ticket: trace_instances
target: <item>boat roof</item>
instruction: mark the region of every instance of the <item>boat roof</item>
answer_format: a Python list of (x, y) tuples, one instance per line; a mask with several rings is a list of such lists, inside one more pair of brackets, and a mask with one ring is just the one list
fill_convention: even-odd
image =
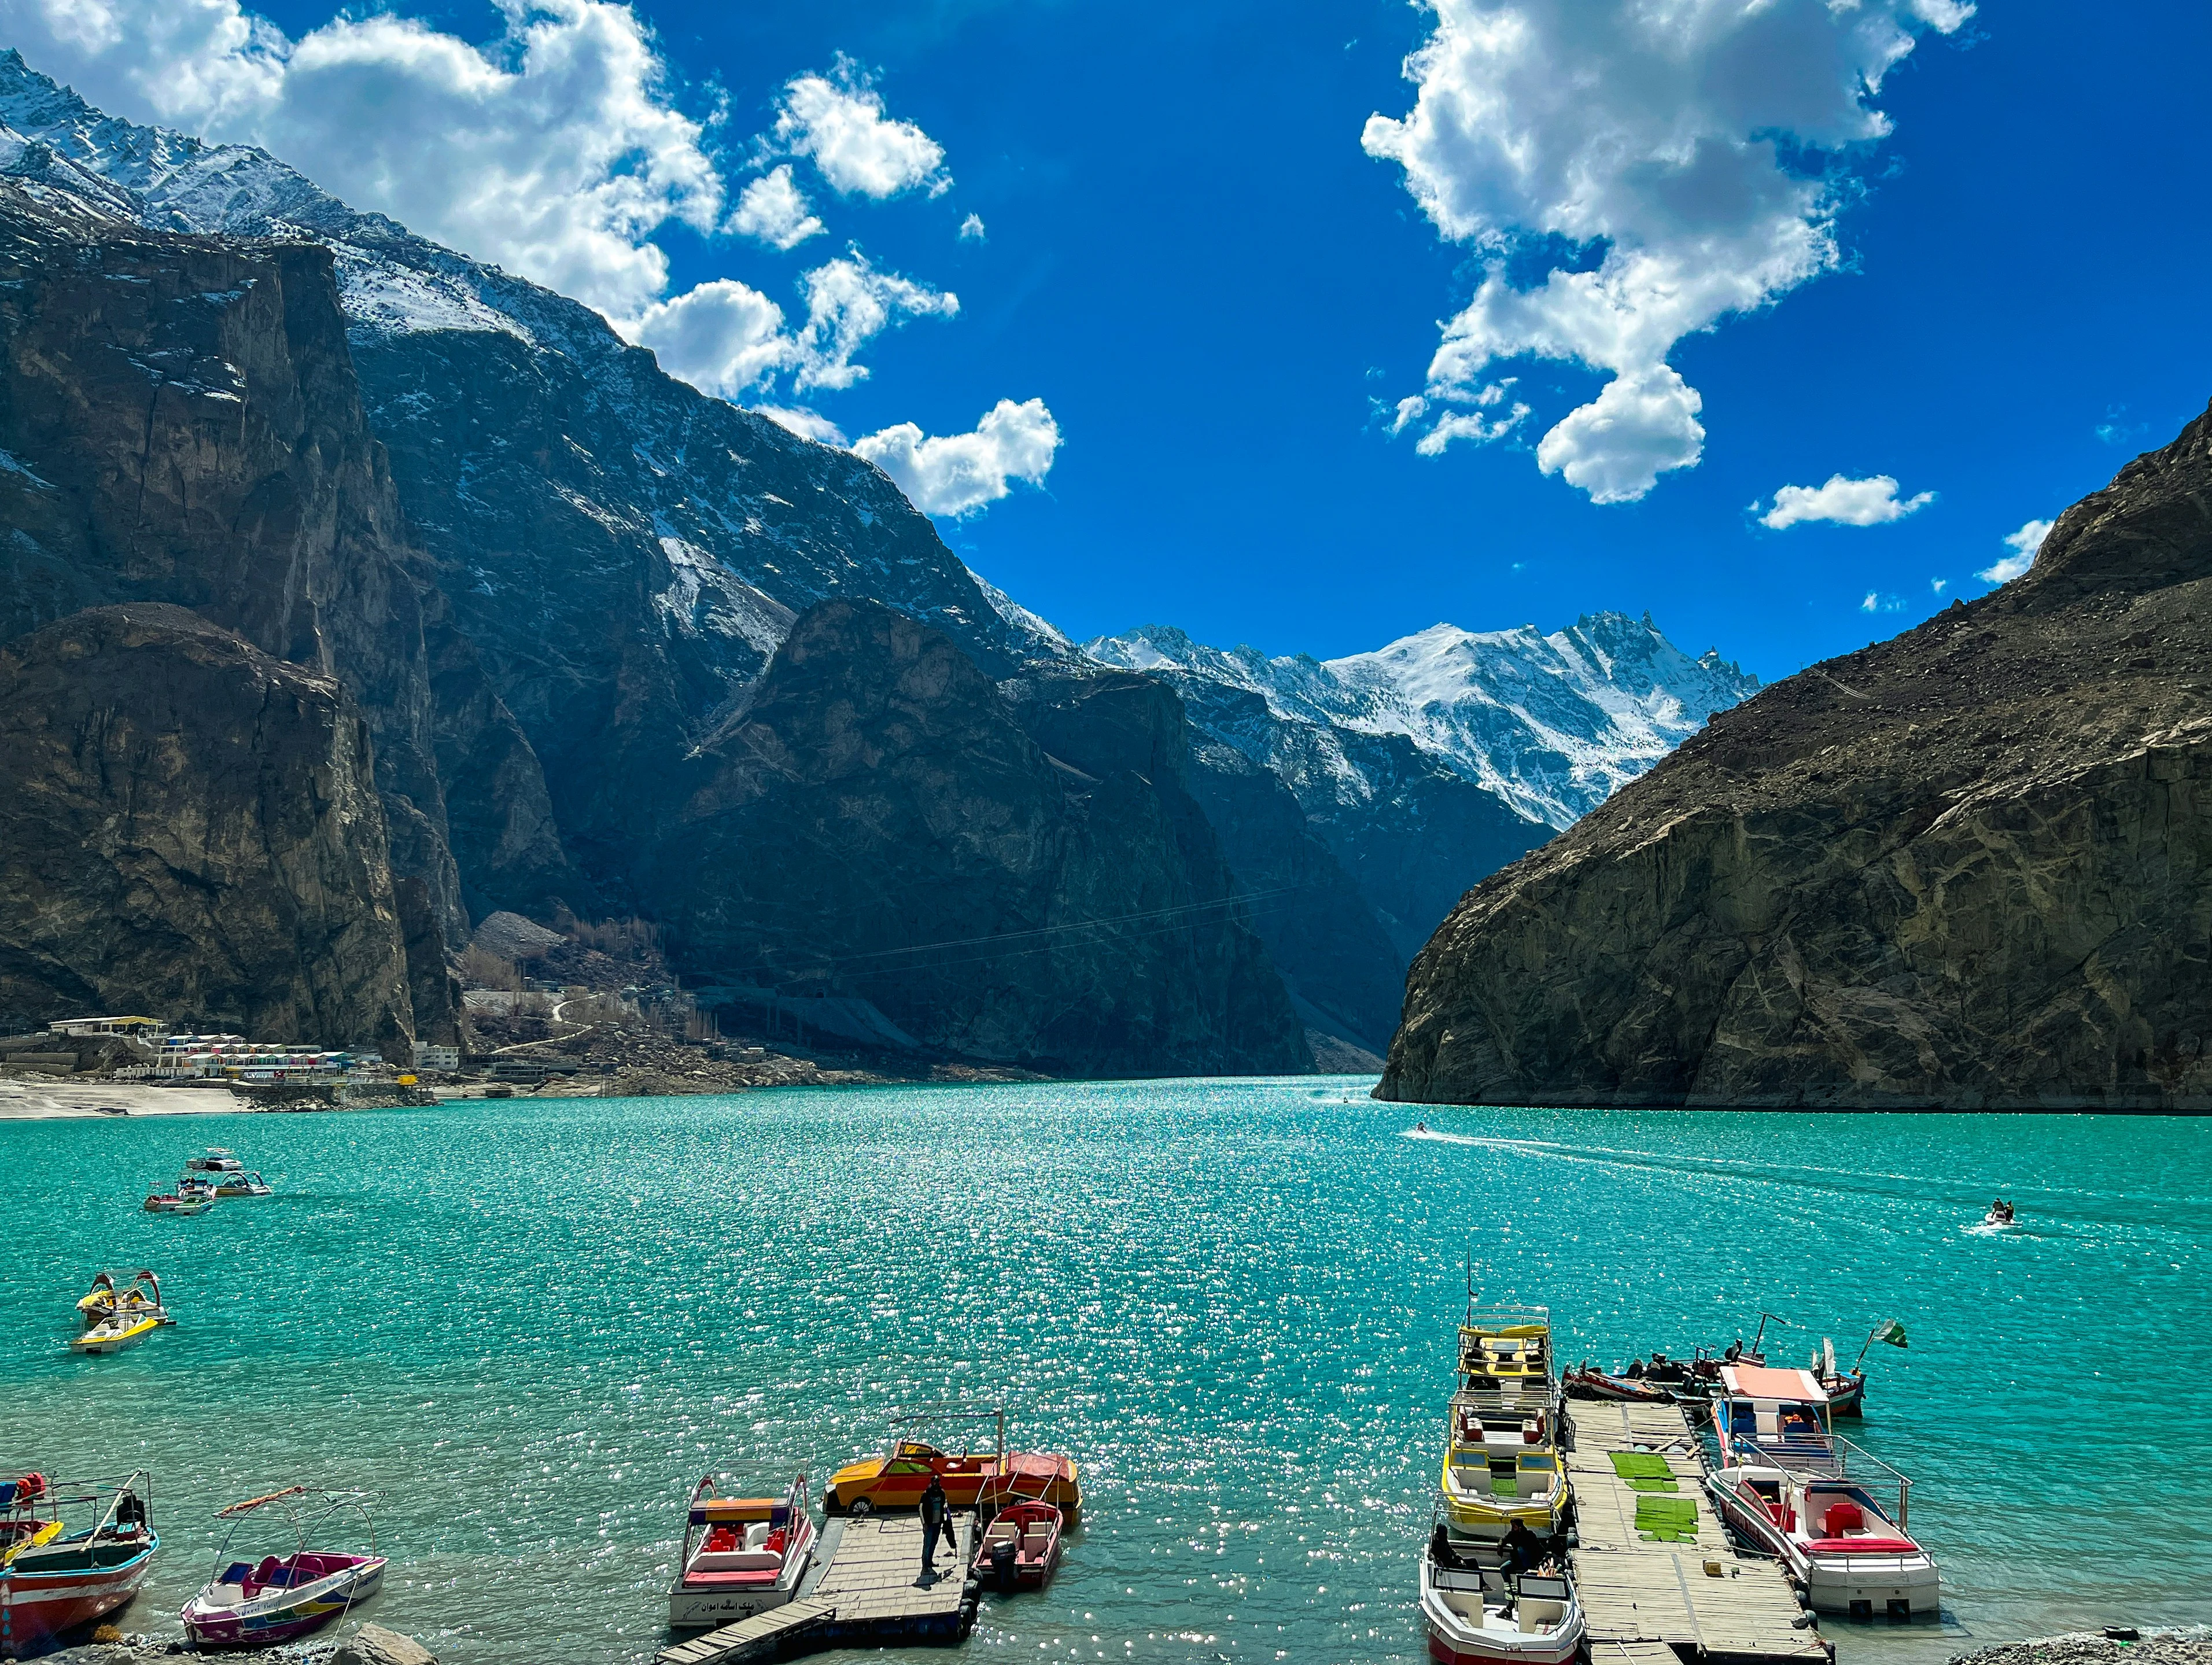
[(1828, 1395), (1811, 1371), (1806, 1370), (1728, 1364), (1720, 1371), (1723, 1385), (1728, 1394), (1737, 1397), (1821, 1404), (1827, 1402)]

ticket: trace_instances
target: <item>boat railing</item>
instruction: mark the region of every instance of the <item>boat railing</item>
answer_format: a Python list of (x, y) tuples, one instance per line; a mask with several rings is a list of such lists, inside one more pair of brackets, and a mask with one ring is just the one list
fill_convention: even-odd
[(1555, 1441), (1563, 1395), (1556, 1384), (1536, 1382), (1523, 1391), (1503, 1391), (1489, 1388), (1461, 1388), (1450, 1397), (1450, 1413), (1455, 1421), (1462, 1413), (1522, 1419), (1539, 1416), (1546, 1420), (1546, 1443)]
[(1468, 1307), (1461, 1328), (1492, 1334), (1517, 1329), (1541, 1328), (1548, 1333), (1551, 1322), (1548, 1307), (1529, 1306)]
[(1902, 1528), (1906, 1527), (1911, 1480), (1901, 1471), (1841, 1436), (1827, 1435), (1785, 1442), (1739, 1434), (1729, 1436), (1722, 1449), (1725, 1462), (1768, 1465), (1809, 1478), (1844, 1480), (1866, 1492)]

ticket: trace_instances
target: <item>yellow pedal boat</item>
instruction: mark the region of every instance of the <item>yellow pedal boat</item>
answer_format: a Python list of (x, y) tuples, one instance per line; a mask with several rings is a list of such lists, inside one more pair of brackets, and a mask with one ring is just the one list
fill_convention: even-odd
[(150, 1312), (121, 1312), (106, 1316), (70, 1342), (70, 1351), (83, 1355), (100, 1355), (115, 1353), (132, 1346), (161, 1326), (163, 1320)]
[(1562, 1395), (1553, 1370), (1549, 1312), (1543, 1308), (1471, 1310), (1459, 1329), (1457, 1386), (1449, 1407), (1445, 1457), (1440, 1479), (1447, 1528), (1452, 1537), (1496, 1542), (1517, 1523), (1540, 1538), (1557, 1534), (1570, 1502), (1568, 1482), (1557, 1450)]

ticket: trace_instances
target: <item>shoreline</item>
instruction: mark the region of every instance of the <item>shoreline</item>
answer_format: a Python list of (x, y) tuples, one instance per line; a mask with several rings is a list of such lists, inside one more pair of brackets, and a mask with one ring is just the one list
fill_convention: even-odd
[(105, 1119), (104, 1107), (121, 1107), (132, 1117), (249, 1113), (258, 1109), (224, 1086), (183, 1088), (118, 1082), (74, 1083), (63, 1077), (36, 1085), (21, 1078), (0, 1079), (0, 1121), (68, 1119)]

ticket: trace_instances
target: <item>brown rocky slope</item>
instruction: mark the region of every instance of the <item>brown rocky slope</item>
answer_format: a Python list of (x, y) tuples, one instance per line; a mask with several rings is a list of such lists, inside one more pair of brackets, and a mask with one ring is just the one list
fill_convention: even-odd
[(1820, 665), (1759, 693), (1564, 835), (1471, 890), (1416, 961), (1379, 1097), (1436, 1103), (1867, 1108), (2191, 1109), (2212, 1108), (2212, 411), (2062, 517), (2027, 576), (1888, 641)]
[(157, 993), (163, 1015), (263, 1036), (318, 1037), (374, 1046), (404, 1060), (414, 1038), (404, 912), (390, 872), (382, 806), (373, 781), (368, 724), (333, 678), (280, 661), (187, 610), (156, 603), (90, 610), (0, 647), (0, 1011), (39, 1019), (143, 1006)]

